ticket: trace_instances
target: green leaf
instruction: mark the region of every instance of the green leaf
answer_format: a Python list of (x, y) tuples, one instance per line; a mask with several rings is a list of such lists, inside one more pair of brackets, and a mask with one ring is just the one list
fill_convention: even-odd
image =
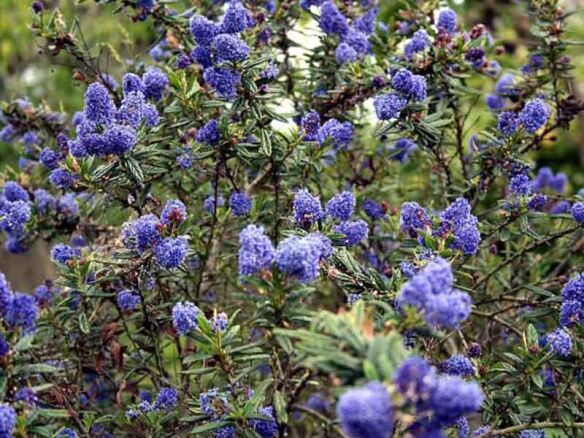
[(288, 422), (288, 414), (286, 408), (286, 403), (285, 399), (283, 395), (279, 390), (274, 393), (274, 404), (276, 411), (279, 422), (286, 423)]
[(89, 324), (86, 316), (84, 312), (79, 315), (79, 327), (82, 333), (87, 334), (91, 333), (90, 332)]
[(231, 424), (232, 423), (225, 421), (221, 421), (223, 422), (208, 422), (200, 426), (198, 426), (192, 429), (191, 432), (192, 435), (200, 434), (206, 432), (212, 431)]

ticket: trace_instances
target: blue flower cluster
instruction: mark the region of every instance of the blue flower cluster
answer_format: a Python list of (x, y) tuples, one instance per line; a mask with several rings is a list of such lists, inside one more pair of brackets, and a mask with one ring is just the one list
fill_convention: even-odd
[[(400, 220), (400, 226), (402, 231), (408, 234), (412, 237), (417, 237), (420, 233), (427, 234), (432, 228), (433, 223), (437, 223), (432, 232), (433, 236), (445, 239), (453, 238), (450, 244), (450, 248), (461, 251), (464, 255), (473, 255), (477, 252), (479, 244), (481, 240), (478, 228), (478, 220), (475, 216), (471, 214), (471, 207), (467, 200), (463, 198), (458, 198), (443, 211), (438, 216), (433, 222), (426, 210), (414, 202), (407, 202), (402, 205)], [(422, 243), (424, 239), (419, 239)]]
[(275, 251), (269, 237), (265, 235), (263, 227), (254, 225), (249, 225), (241, 231), (239, 238), (240, 246), (238, 254), (239, 272), (239, 276), (253, 275), (257, 273), (270, 268), (275, 256)]
[(243, 61), (248, 58), (251, 50), (238, 34), (253, 26), (255, 21), (240, 1), (229, 1), (222, 23), (217, 24), (203, 16), (196, 15), (191, 18), (190, 30), (197, 45), (191, 53), (192, 60), (204, 68), (203, 79), (214, 89), (218, 96), (227, 99), (233, 99), (237, 93), (237, 88), (241, 80), (241, 75), (233, 64)]
[[(230, 391), (220, 392), (218, 388), (213, 388), (199, 394), (199, 403), (200, 409), (203, 415), (208, 416), (210, 420), (216, 422), (229, 420), (229, 415), (232, 410), (230, 402), (232, 395)], [(247, 422), (247, 426), (262, 438), (272, 438), (276, 436), (278, 432), (278, 426), (273, 413), (273, 408), (270, 406), (260, 406), (257, 410), (257, 414), (252, 414)], [(215, 437), (220, 438), (235, 438), (236, 434), (236, 426), (229, 424), (221, 427), (215, 431)]]
[(36, 329), (36, 323), (39, 316), (39, 311), (35, 296), (13, 291), (4, 274), (0, 273), (0, 315), (7, 327), (15, 330), (20, 329), (23, 334), (33, 333)]
[(329, 256), (332, 251), (330, 240), (318, 233), (313, 233), (301, 238), (296, 236), (292, 236), (284, 240), (279, 244), (275, 254), (275, 261), (279, 270), (291, 277), (296, 278), (302, 282), (306, 282), (314, 280), (318, 275), (320, 262), (324, 259)]
[(368, 38), (374, 31), (376, 17), (378, 12), (377, 8), (374, 4), (360, 16), (354, 19), (350, 22), (337, 7), (333, 1), (317, 1), (304, 0), (301, 3), (302, 7), (306, 9), (313, 5), (320, 6), (320, 12), (319, 25), (321, 29), (325, 34), (336, 37), (338, 42), (335, 52), (335, 58), (338, 64), (343, 64), (355, 62), (370, 53), (371, 49), (371, 45)]
[(250, 212), (252, 207), (252, 202), (251, 198), (244, 193), (237, 191), (231, 193), (229, 200), (229, 206), (233, 215), (239, 217), (243, 217), (248, 216)]
[(475, 374), (475, 370), (473, 365), (470, 359), (462, 355), (455, 355), (444, 361), (439, 364), (439, 370), (443, 373), (456, 376), (467, 377), (471, 377)]
[(315, 111), (311, 110), (303, 116), (300, 123), (301, 131), (306, 141), (317, 141), (322, 147), (326, 144), (331, 144), (334, 150), (344, 149), (351, 143), (353, 136), (353, 126), (349, 121), (341, 122), (334, 118), (327, 120), (321, 127), (321, 122), (320, 115)]
[(8, 237), (6, 244), (6, 248), (11, 252), (19, 252), (21, 251), (10, 251), (11, 249), (19, 249), (23, 246), (19, 242), (24, 241), (26, 236), (26, 225), (32, 217), (32, 206), (28, 192), (17, 183), (13, 181), (7, 181), (4, 185), (0, 194), (0, 230), (4, 231)]
[(141, 299), (139, 295), (130, 290), (121, 290), (117, 295), (117, 303), (122, 311), (132, 311), (136, 309), (141, 303)]
[(435, 369), (423, 359), (415, 356), (405, 360), (395, 373), (394, 380), (397, 390), (404, 398), (407, 404), (415, 415), (416, 420), (408, 429), (416, 436), (443, 436), (438, 433), (442, 427), (450, 426), (461, 417), (474, 412), (478, 410), (483, 402), (484, 396), (479, 386), (474, 382), (467, 382), (458, 376), (438, 376)]
[(397, 298), (399, 306), (410, 306), (418, 310), (424, 319), (431, 327), (455, 329), (470, 316), (471, 308), (471, 300), (468, 294), (453, 288), (453, 275), (451, 266), (446, 260), (439, 258), (431, 261), (404, 284)]
[(338, 417), (343, 430), (349, 437), (360, 438), (370, 438), (374, 437), (383, 438), (389, 438), (393, 430), (393, 414), (392, 401), (387, 389), (382, 383), (376, 382), (370, 382), (362, 387), (350, 389), (343, 394), (340, 398), (336, 408)]
[(199, 308), (194, 304), (190, 302), (179, 302), (173, 306), (172, 313), (173, 326), (179, 334), (184, 335), (198, 327), (197, 319), (200, 312)]
[(499, 116), (498, 127), (499, 131), (505, 136), (509, 136), (515, 133), (519, 128), (523, 128), (526, 133), (533, 134), (546, 124), (551, 112), (542, 99), (537, 98), (527, 102), (522, 110), (517, 114), (513, 112), (509, 111), (502, 112)]
[(187, 217), (187, 213), (186, 208), (182, 202), (177, 200), (169, 200), (161, 213), (160, 220), (155, 214), (148, 214), (140, 217), (133, 221), (126, 222), (122, 227), (122, 238), (125, 247), (141, 254), (151, 248), (158, 265), (164, 269), (173, 269), (179, 267), (186, 257), (188, 252), (188, 242), (186, 238), (182, 237), (164, 237), (164, 234), (169, 228), (173, 230), (184, 222)]
[(426, 79), (420, 75), (415, 75), (403, 67), (392, 74), (391, 82), (394, 92), (378, 95), (374, 100), (374, 106), (378, 119), (383, 120), (387, 120), (399, 118), (401, 113), (406, 107), (409, 101), (418, 102), (423, 102), (427, 96), (427, 90)]
[(274, 261), (279, 270), (289, 276), (303, 282), (314, 280), (318, 275), (321, 261), (329, 257), (332, 253), (332, 245), (329, 239), (319, 233), (311, 233), (303, 237), (293, 236), (283, 240), (275, 251), (269, 238), (265, 235), (262, 227), (254, 225), (249, 225), (240, 232), (240, 246), (238, 254), (240, 276), (252, 275), (271, 268)]
[(68, 141), (68, 148), (75, 157), (80, 158), (90, 155), (100, 156), (115, 155), (120, 155), (131, 149), (137, 141), (137, 128), (143, 124), (152, 127), (158, 124), (159, 119), (158, 112), (155, 106), (147, 101), (148, 97), (159, 101), (170, 84), (167, 75), (157, 68), (149, 68), (141, 78), (134, 74), (129, 73), (124, 76), (123, 83), (124, 98), (118, 109), (114, 103), (106, 87), (100, 83), (96, 82), (90, 85), (85, 94), (85, 109), (78, 117), (76, 127), (77, 139)]
[[(462, 417), (478, 410), (485, 396), (475, 382), (467, 382), (457, 376), (439, 376), (434, 368), (423, 359), (418, 357), (412, 357), (405, 360), (394, 374), (395, 388), (405, 402), (405, 406), (414, 416), (414, 420), (406, 422), (406, 432), (414, 436), (425, 437), (444, 436), (441, 432), (442, 428), (454, 425)], [(394, 432), (392, 399), (385, 385), (378, 382), (371, 382), (360, 388), (353, 388), (342, 395), (337, 406), (337, 414), (343, 430), (348, 436), (356, 438), (389, 437)]]
[(398, 161), (402, 164), (406, 162), (411, 154), (416, 151), (418, 147), (416, 143), (409, 139), (405, 138), (400, 138), (391, 146), (387, 148), (388, 152), (390, 153), (390, 157), (394, 160)]
[(577, 324), (584, 324), (584, 274), (580, 273), (567, 282), (562, 291), (562, 301), (563, 301), (560, 314), (560, 325), (563, 327), (568, 327)]

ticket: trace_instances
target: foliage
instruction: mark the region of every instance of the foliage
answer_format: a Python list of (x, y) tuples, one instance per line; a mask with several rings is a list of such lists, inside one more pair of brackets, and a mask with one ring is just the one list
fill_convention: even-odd
[[(24, 253), (37, 239), (49, 242), (58, 275), (28, 295), (15, 291), (0, 275), (0, 436), (211, 436), (222, 437), (329, 436), (368, 437), (413, 436), (577, 436), (584, 427), (583, 364), (584, 280), (583, 257), (584, 192), (575, 185), (579, 178), (536, 164), (537, 151), (568, 130), (584, 107), (571, 90), (573, 66), (568, 52), (576, 43), (565, 35), (569, 14), (554, 0), (537, 0), (518, 6), (532, 25), (528, 56), (520, 70), (503, 69), (496, 59), (502, 52), (496, 34), (480, 23), (471, 26), (438, 1), (403, 1), (393, 7), (373, 2), (299, 1), (198, 2), (195, 7), (159, 0), (106, 0), (95, 6), (159, 35), (147, 62), (138, 55), (117, 72), (104, 67), (104, 45), (87, 41), (75, 15), (35, 0), (30, 7), (32, 31), (42, 53), (52, 60), (65, 58), (74, 65), (71, 81), (84, 90), (84, 103), (66, 112), (25, 99), (2, 102), (2, 140), (21, 155), (17, 168), (5, 166), (1, 173), (0, 225), (7, 252)], [(486, 97), (487, 113), (476, 114)]]

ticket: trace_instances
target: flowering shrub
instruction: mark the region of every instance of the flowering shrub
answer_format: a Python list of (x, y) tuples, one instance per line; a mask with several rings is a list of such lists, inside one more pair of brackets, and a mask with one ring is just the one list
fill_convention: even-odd
[[(7, 251), (21, 254), (37, 240), (48, 241), (58, 274), (29, 294), (17, 291), (0, 274), (0, 436), (91, 437), (136, 436), (294, 437), (298, 436), (393, 437), (581, 436), (584, 425), (584, 265), (583, 260), (584, 192), (571, 185), (570, 176), (536, 165), (533, 152), (572, 122), (584, 106), (570, 93), (570, 63), (564, 31), (568, 16), (554, 0), (535, 0), (523, 6), (533, 23), (529, 58), (519, 71), (504, 71), (496, 60), (500, 45), (485, 25), (464, 23), (455, 11), (432, 1), (403, 1), (381, 20), (375, 1), (300, 0), (202, 1), (187, 9), (159, 0), (106, 0), (134, 20), (150, 22), (161, 34), (147, 61), (135, 59), (120, 76), (110, 74), (85, 45), (79, 28), (39, 0), (32, 3), (32, 27), (46, 56), (67, 55), (76, 63), (75, 79), (84, 85), (85, 106), (69, 116), (24, 100), (3, 104), (1, 139), (21, 151), (19, 169), (1, 169), (0, 226)], [(479, 130), (473, 112), (480, 103), (483, 83), (494, 91), (483, 98), (491, 114)], [(303, 31), (313, 33), (309, 42), (299, 38)]]

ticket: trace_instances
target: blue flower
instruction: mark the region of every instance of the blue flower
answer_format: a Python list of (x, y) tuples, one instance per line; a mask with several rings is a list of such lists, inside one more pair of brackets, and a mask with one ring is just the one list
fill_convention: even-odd
[(328, 215), (336, 219), (343, 221), (347, 221), (353, 214), (355, 206), (355, 198), (353, 194), (349, 191), (345, 191), (335, 195), (334, 197), (330, 199), (326, 206), (326, 211)]
[(431, 395), (430, 404), (435, 415), (435, 421), (442, 425), (450, 424), (458, 418), (476, 411), (479, 409), (484, 399), (484, 395), (476, 382), (467, 382), (457, 376), (446, 376), (438, 379), (436, 386), (433, 390)]
[(247, 216), (250, 212), (252, 207), (252, 200), (244, 193), (236, 191), (231, 193), (229, 200), (229, 204), (231, 211), (235, 216), (239, 217), (243, 217)]
[(229, 33), (233, 34), (241, 32), (252, 25), (252, 20), (246, 9), (240, 1), (236, 0), (230, 1), (219, 30), (220, 33)]
[(221, 62), (225, 61), (236, 62), (245, 60), (249, 56), (250, 50), (249, 46), (237, 36), (229, 34), (220, 34), (215, 37), (213, 41), (213, 46), (216, 52), (216, 58), (217, 62)]
[(478, 220), (475, 216), (471, 214), (471, 206), (465, 198), (458, 198), (439, 216), (442, 221), (440, 227), (444, 230), (448, 230), (452, 232), (454, 236), (454, 240), (451, 245), (451, 248), (460, 250), (466, 255), (473, 255), (477, 252), (479, 244), (481, 240), (478, 228)]
[(155, 99), (156, 100), (160, 100), (164, 92), (169, 86), (169, 80), (167, 75), (159, 69), (155, 67), (152, 67), (147, 70), (143, 76), (143, 80), (145, 87), (145, 93), (146, 97)]
[(315, 223), (324, 217), (324, 213), (319, 199), (311, 194), (307, 189), (301, 189), (296, 192), (293, 203), (293, 214), (295, 222), (300, 225), (310, 225)]
[(152, 406), (152, 409), (166, 412), (170, 412), (174, 410), (178, 403), (178, 391), (173, 388), (168, 387), (166, 388), (161, 388), (161, 389), (155, 401)]
[(411, 60), (415, 54), (423, 51), (430, 46), (430, 39), (427, 33), (424, 29), (420, 29), (414, 33), (411, 39), (407, 43), (404, 48), (404, 52), (407, 58)]
[(330, 139), (333, 147), (336, 150), (344, 148), (348, 146), (352, 140), (353, 132), (353, 127), (351, 123), (347, 121), (342, 123), (333, 118), (326, 121), (321, 127), (318, 132), (318, 140), (321, 145)]
[(319, 114), (315, 111), (311, 110), (302, 117), (300, 125), (304, 134), (304, 139), (308, 141), (313, 141), (317, 140), (318, 133), (320, 126), (320, 118)]
[(310, 238), (300, 238), (296, 236), (292, 236), (280, 242), (276, 251), (275, 260), (278, 269), (289, 276), (296, 278), (302, 282), (306, 282), (314, 280), (319, 275), (319, 263), (321, 259), (322, 250), (320, 241)]
[(0, 358), (4, 357), (5, 356), (9, 353), (10, 349), (10, 344), (7, 342), (2, 334), (0, 334)]
[(174, 224), (180, 225), (185, 221), (187, 217), (187, 213), (185, 205), (179, 200), (169, 200), (165, 205), (161, 213), (160, 218), (162, 223), (168, 226)]
[(241, 79), (240, 73), (229, 68), (221, 67), (209, 67), (204, 70), (203, 79), (211, 85), (219, 97), (229, 99), (235, 97), (237, 89)]
[(502, 75), (498, 82), (497, 82), (495, 90), (498, 95), (503, 96), (507, 96), (511, 97), (516, 95), (518, 91), (515, 85), (515, 80), (512, 74), (507, 73), (507, 74)]
[(221, 132), (219, 128), (219, 123), (217, 119), (213, 119), (209, 121), (198, 130), (196, 138), (197, 142), (206, 144), (211, 146), (217, 144), (221, 138)]
[(492, 111), (497, 111), (501, 110), (506, 107), (505, 99), (498, 95), (494, 94), (488, 94), (485, 99), (486, 104), (488, 108)]
[(353, 21), (352, 27), (357, 30), (367, 35), (372, 34), (375, 29), (377, 15), (378, 13), (378, 7), (374, 6), (375, 7), (370, 8), (367, 12)]
[(381, 204), (371, 199), (367, 198), (362, 202), (361, 206), (363, 210), (373, 221), (384, 218), (386, 214), (385, 210)]
[(346, 18), (339, 10), (334, 3), (330, 1), (325, 1), (321, 7), (321, 13), (319, 21), (319, 25), (323, 32), (329, 35), (343, 35), (347, 33), (349, 29)]
[(358, 58), (358, 55), (355, 49), (348, 44), (343, 42), (338, 45), (335, 51), (335, 59), (338, 64), (343, 64), (355, 62)]
[(5, 322), (10, 326), (15, 327), (19, 327), (26, 333), (33, 333), (36, 329), (36, 322), (38, 318), (38, 308), (34, 296), (18, 292), (13, 294), (4, 315)]
[(469, 433), (470, 433), (470, 426), (468, 421), (466, 417), (462, 416), (455, 421), (454, 426), (456, 427), (457, 431), (457, 438), (467, 438)]
[(217, 195), (217, 197), (214, 196), (216, 195), (210, 195), (204, 200), (204, 204), (203, 206), (204, 210), (210, 214), (214, 214), (216, 210), (217, 207), (222, 207), (224, 204), (224, 199), (222, 195)]
[(522, 431), (521, 432), (518, 438), (545, 438), (545, 431), (542, 429), (526, 429)]
[(138, 128), (142, 122), (151, 127), (157, 125), (159, 120), (159, 115), (156, 107), (152, 104), (147, 102), (144, 94), (139, 91), (134, 91), (126, 94), (117, 113), (117, 118), (118, 122), (128, 125), (133, 128)]
[(551, 176), (547, 184), (550, 188), (560, 194), (564, 192), (565, 187), (566, 183), (567, 185), (568, 179), (567, 175), (561, 172), (559, 172), (556, 174)]
[(62, 264), (66, 264), (69, 260), (73, 260), (80, 257), (80, 251), (78, 248), (74, 248), (66, 244), (58, 243), (52, 248), (51, 253), (51, 258), (55, 261)]
[(278, 432), (278, 425), (274, 417), (273, 412), (273, 408), (270, 406), (265, 406), (258, 409), (258, 413), (263, 417), (268, 417), (266, 418), (253, 418), (249, 420), (249, 427), (251, 428), (258, 434), (263, 438), (271, 438), (277, 436)]
[(198, 327), (197, 319), (200, 312), (199, 308), (194, 304), (190, 302), (179, 302), (173, 306), (172, 313), (173, 326), (180, 335), (184, 335)]
[(38, 306), (43, 307), (50, 305), (53, 299), (53, 292), (50, 287), (47, 286), (47, 284), (40, 284), (35, 290), (33, 295)]
[(584, 322), (584, 310), (582, 301), (572, 300), (568, 300), (563, 302), (560, 313), (560, 325), (563, 327), (569, 326), (575, 323), (580, 323)]
[(423, 318), (430, 326), (438, 328), (458, 328), (460, 324), (470, 316), (471, 306), (470, 298), (467, 293), (452, 289), (453, 278), (451, 266), (445, 259), (437, 258), (429, 263), (412, 277), (408, 282), (404, 284), (397, 298), (398, 304), (412, 306), (422, 313)]
[(46, 147), (39, 153), (39, 160), (46, 168), (50, 170), (54, 169), (58, 166), (59, 162), (59, 157), (57, 153), (51, 149)]
[(64, 169), (59, 168), (53, 170), (49, 176), (49, 181), (53, 186), (57, 188), (68, 189), (80, 178), (76, 175)]
[(565, 285), (562, 291), (562, 299), (567, 301), (568, 300), (576, 300), (584, 303), (584, 273), (580, 273), (575, 276), (568, 281)]
[(151, 213), (140, 217), (132, 222), (126, 222), (122, 227), (122, 235), (125, 247), (129, 249), (133, 249), (141, 253), (151, 246), (157, 244), (161, 239), (159, 228), (159, 222), (157, 217)]
[(137, 308), (140, 303), (141, 303), (141, 299), (139, 295), (135, 293), (130, 290), (121, 290), (117, 295), (117, 301), (118, 305), (122, 311), (131, 311)]
[(342, 240), (344, 245), (349, 246), (354, 246), (367, 239), (369, 231), (368, 224), (363, 220), (360, 219), (355, 221), (345, 221), (340, 224), (333, 227), (335, 233), (343, 234), (345, 236)]
[(86, 119), (91, 122), (103, 124), (107, 124), (111, 122), (115, 114), (116, 109), (114, 103), (109, 94), (107, 89), (100, 83), (95, 82), (90, 85), (86, 91), (85, 96), (85, 107), (84, 111)]
[(34, 390), (28, 387), (21, 387), (16, 393), (14, 397), (15, 401), (25, 403), (28, 407), (35, 408), (38, 401), (38, 398)]
[(472, 358), (476, 358), (482, 356), (482, 349), (481, 345), (475, 342), (474, 342), (469, 345), (468, 352), (468, 356)]
[(10, 235), (15, 236), (19, 235), (24, 231), (24, 227), (31, 217), (31, 207), (29, 203), (24, 201), (19, 200), (11, 202), (12, 201), (3, 201), (0, 198), (0, 228)]
[(440, 11), (437, 23), (438, 30), (443, 30), (450, 34), (454, 33), (457, 23), (457, 17), (456, 12), (449, 8), (445, 8)]
[(186, 257), (188, 249), (188, 244), (186, 239), (182, 237), (176, 238), (166, 238), (156, 245), (153, 250), (157, 262), (163, 269), (173, 269), (178, 267), (183, 262)]
[(443, 372), (450, 375), (454, 375), (464, 377), (470, 377), (475, 374), (475, 370), (473, 365), (469, 358), (462, 355), (454, 355), (440, 364), (439, 369)]
[(412, 80), (413, 74), (408, 70), (404, 68), (401, 68), (394, 73), (392, 77), (392, 85), (395, 90), (402, 94), (407, 96), (411, 93), (412, 87)]
[(343, 430), (347, 435), (353, 438), (389, 438), (393, 430), (393, 414), (391, 398), (386, 388), (383, 384), (376, 382), (371, 382), (360, 388), (353, 388), (344, 393), (339, 400), (337, 407), (337, 415)]
[(215, 333), (224, 332), (226, 329), (228, 325), (229, 321), (227, 314), (225, 312), (221, 312), (214, 315), (210, 322), (211, 328)]
[(210, 417), (213, 420), (217, 420), (223, 417), (224, 414), (229, 412), (228, 397), (227, 399), (228, 394), (219, 392), (218, 388), (213, 388), (205, 392), (200, 393), (199, 398), (199, 404), (201, 412), (205, 415)]
[(555, 354), (562, 357), (568, 357), (571, 355), (572, 347), (572, 340), (570, 334), (564, 328), (558, 328), (546, 336), (546, 344), (549, 345), (551, 351)]
[(55, 437), (56, 438), (77, 438), (78, 436), (76, 432), (73, 429), (69, 428), (64, 428), (59, 431)]
[(397, 391), (410, 403), (414, 405), (420, 405), (429, 399), (436, 384), (437, 377), (435, 369), (425, 360), (416, 356), (414, 356), (404, 360), (400, 366), (396, 371), (394, 375), (394, 381)]
[(98, 155), (106, 155), (110, 154), (117, 155), (121, 155), (131, 149), (135, 144), (137, 140), (136, 132), (131, 126), (127, 126), (115, 124), (110, 127), (106, 132), (105, 140), (108, 148), (102, 150)]
[(543, 100), (538, 98), (527, 102), (525, 106), (520, 113), (518, 119), (519, 122), (526, 132), (533, 134), (546, 124), (550, 114), (550, 110), (545, 104)]
[(131, 93), (137, 92), (145, 94), (145, 87), (144, 83), (141, 78), (137, 75), (133, 73), (126, 73), (123, 77), (122, 81), (123, 93), (124, 97), (129, 95)]
[(239, 239), (240, 245), (238, 254), (239, 270), (239, 276), (252, 275), (270, 267), (274, 259), (275, 252), (271, 242), (264, 232), (263, 226), (249, 225), (241, 231)]
[(400, 218), (400, 227), (401, 231), (407, 233), (413, 237), (417, 236), (417, 232), (426, 229), (431, 223), (430, 219), (425, 209), (415, 202), (406, 202), (402, 204)]
[(366, 55), (370, 50), (370, 43), (367, 37), (367, 35), (357, 29), (351, 28), (343, 37), (343, 43), (345, 43), (355, 50), (356, 54), (360, 56)]
[(509, 182), (508, 189), (511, 194), (517, 196), (524, 196), (528, 195), (531, 191), (531, 183), (530, 179), (527, 175), (523, 174), (519, 174), (512, 177)]
[(531, 197), (527, 203), (527, 207), (529, 210), (536, 211), (542, 211), (544, 208), (548, 200), (547, 196), (539, 193), (536, 193)]
[(573, 204), (571, 212), (573, 219), (580, 224), (584, 224), (584, 202), (580, 201), (578, 201)]
[(400, 138), (395, 142), (393, 146), (389, 147), (388, 150), (391, 154), (391, 158), (400, 162), (401, 163), (405, 163), (407, 160), (410, 154), (417, 150), (418, 147), (416, 143), (406, 138)]
[(509, 136), (516, 132), (518, 128), (519, 124), (517, 117), (515, 113), (507, 111), (508, 112), (503, 112), (499, 114), (498, 123), (498, 128), (499, 132), (505, 136)]
[(217, 25), (205, 17), (200, 15), (196, 15), (191, 19), (190, 26), (190, 30), (195, 40), (198, 44), (202, 46), (206, 46), (210, 45), (212, 40), (218, 33), (218, 29)]
[(388, 94), (382, 94), (377, 96), (374, 100), (374, 106), (378, 119), (383, 120), (388, 120), (397, 118), (400, 116), (401, 112), (407, 106), (407, 100), (403, 97), (395, 93), (390, 93)]
[(561, 200), (552, 205), (550, 209), (550, 214), (560, 214), (568, 212), (570, 210), (571, 206), (569, 202), (564, 200)]

